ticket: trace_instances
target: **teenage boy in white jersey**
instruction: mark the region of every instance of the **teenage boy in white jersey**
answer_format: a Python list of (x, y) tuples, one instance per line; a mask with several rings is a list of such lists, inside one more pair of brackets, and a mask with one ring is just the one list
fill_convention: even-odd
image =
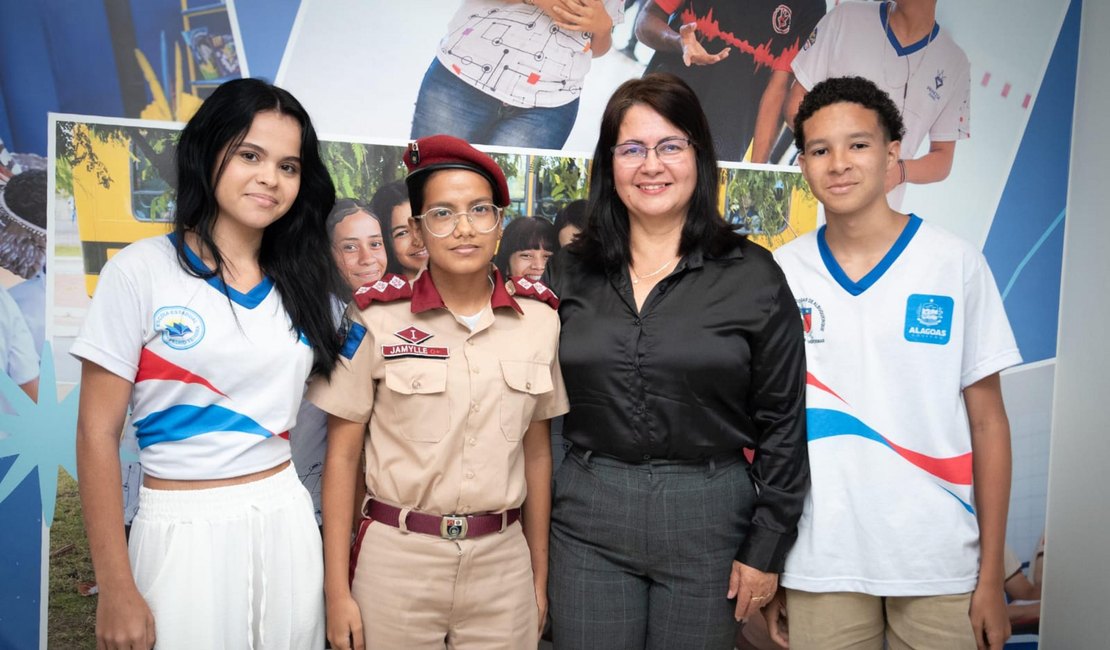
[(775, 254), (801, 310), (807, 342), (807, 420), (812, 486), (781, 581), (784, 587), (765, 611), (773, 637), (785, 642), (781, 614), (784, 601), (789, 614), (789, 643), (793, 650), (889, 648), (1001, 649), (1010, 632), (1003, 595), (1003, 546), (1010, 480), (1009, 428), (1001, 395), (999, 371), (1021, 361), (997, 288), (981, 253), (967, 243), (888, 204), (883, 179), (899, 159), (903, 124), (895, 103), (869, 80), (854, 77), (829, 79), (814, 86), (801, 105), (794, 124), (801, 170), (825, 209), (827, 225), (782, 248)]

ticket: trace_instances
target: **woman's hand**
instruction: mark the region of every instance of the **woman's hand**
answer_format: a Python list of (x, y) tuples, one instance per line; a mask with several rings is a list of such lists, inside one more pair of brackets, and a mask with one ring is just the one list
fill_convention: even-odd
[(605, 8), (602, 0), (560, 0), (555, 3), (550, 12), (557, 26), (565, 30), (595, 34), (609, 33), (613, 26), (612, 20)]
[(154, 618), (149, 607), (136, 588), (128, 590), (118, 591), (111, 590), (101, 591), (98, 597), (95, 628), (98, 650), (148, 650), (153, 647), (156, 639)]
[(364, 636), (360, 610), (358, 605), (354, 598), (349, 595), (345, 597), (329, 598), (327, 602), (327, 637), (331, 647), (336, 650), (364, 650)]
[(733, 561), (729, 585), (728, 598), (736, 598), (735, 618), (738, 621), (758, 612), (761, 608), (770, 602), (778, 587), (778, 574), (764, 572), (741, 563), (737, 561)]

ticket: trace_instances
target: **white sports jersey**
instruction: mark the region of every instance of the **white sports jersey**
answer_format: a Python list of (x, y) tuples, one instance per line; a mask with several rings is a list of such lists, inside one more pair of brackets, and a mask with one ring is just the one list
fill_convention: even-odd
[[(938, 24), (922, 40), (902, 47), (889, 28), (888, 15), (890, 4), (886, 2), (844, 2), (824, 16), (792, 63), (793, 71), (798, 81), (808, 90), (824, 79), (846, 76), (860, 76), (870, 80), (887, 93), (902, 112), (906, 130), (902, 143), (902, 158), (914, 159), (926, 135), (934, 142), (954, 141), (970, 137), (970, 66), (966, 54)], [(891, 205), (898, 205), (904, 190), (904, 186), (892, 191)]]
[[(508, 3), (503, 0), (465, 0), (450, 22), (447, 35), (440, 42), (437, 57), (441, 64), (469, 85), (510, 105), (523, 108), (563, 106), (580, 97), (583, 81), (592, 63), (591, 35), (584, 33), (561, 30), (538, 6), (522, 3)], [(604, 6), (614, 25), (623, 22), (624, 0), (604, 0)]]
[(880, 596), (936, 595), (971, 592), (977, 584), (979, 550), (972, 484), (972, 447), (962, 389), (1021, 360), (995, 283), (983, 256), (969, 244), (911, 215), (904, 232), (881, 262), (859, 282), (848, 279), (824, 242), (824, 226), (777, 250), (774, 256), (784, 271), (803, 318), (807, 353), (807, 421), (812, 485), (799, 525), (799, 538), (787, 558), (782, 585), (810, 592), (850, 591)]
[[(292, 428), (314, 355), (306, 342), (293, 331), (279, 294), (269, 277), (246, 294), (229, 288), (227, 295), (219, 279), (203, 280), (189, 275), (179, 265), (170, 235), (138, 241), (119, 252), (102, 270), (96, 292), (80, 335), (70, 351), (134, 383), (131, 398), (132, 418), (143, 472), (156, 477), (181, 480), (229, 478), (268, 469), (291, 458), (287, 431)], [(190, 251), (193, 267), (203, 268), (203, 262)]]

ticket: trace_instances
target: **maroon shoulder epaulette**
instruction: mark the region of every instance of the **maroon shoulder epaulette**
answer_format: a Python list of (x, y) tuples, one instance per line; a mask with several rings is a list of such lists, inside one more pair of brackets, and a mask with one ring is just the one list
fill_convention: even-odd
[(536, 299), (546, 303), (553, 309), (557, 309), (559, 305), (559, 300), (552, 290), (541, 282), (537, 281), (531, 281), (523, 277), (512, 277), (506, 284), (506, 288), (510, 295), (517, 297), (526, 297)]
[(403, 299), (408, 299), (412, 297), (412, 288), (405, 277), (395, 274), (387, 274), (378, 281), (366, 284), (357, 289), (353, 296), (357, 306), (361, 309), (365, 309), (373, 302), (390, 302)]

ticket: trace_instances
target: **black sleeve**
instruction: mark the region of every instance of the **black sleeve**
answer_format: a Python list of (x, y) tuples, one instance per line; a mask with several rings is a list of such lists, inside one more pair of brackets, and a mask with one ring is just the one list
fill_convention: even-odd
[(803, 331), (795, 300), (777, 264), (773, 276), (778, 281), (764, 325), (751, 342), (752, 355), (749, 405), (751, 418), (756, 428), (757, 438), (752, 474), (758, 494), (749, 532), (736, 556), (738, 561), (763, 571), (778, 573), (782, 571), (786, 555), (797, 537), (797, 527), (809, 481), (805, 410), (806, 369)]

